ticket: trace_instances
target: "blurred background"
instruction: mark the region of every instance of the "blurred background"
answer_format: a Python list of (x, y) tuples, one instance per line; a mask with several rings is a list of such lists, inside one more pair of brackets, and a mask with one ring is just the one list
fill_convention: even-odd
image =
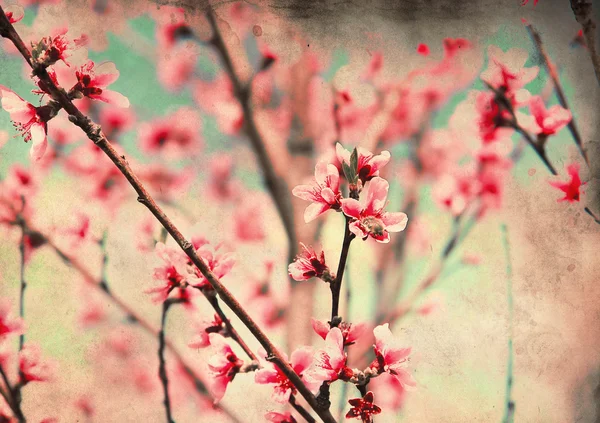
[[(547, 182), (553, 179), (532, 151), (526, 148), (505, 182), (501, 208), (487, 212), (452, 254), (435, 284), (418, 300), (419, 307), (432, 306), (429, 313), (409, 313), (392, 326), (392, 332), (414, 350), (409, 365), (418, 384), (417, 389), (385, 401), (402, 403), (384, 410), (377, 422), (500, 422), (505, 412), (510, 312), (503, 224), (506, 228), (512, 274), (514, 383), (515, 422), (600, 422), (600, 263), (598, 259), (600, 227), (583, 212), (582, 204), (557, 202), (560, 193)], [(204, 4), (182, 1), (171, 4), (113, 0), (75, 1), (24, 5), (25, 15), (16, 30), (44, 35), (65, 24), (73, 37), (88, 34), (88, 57), (96, 62), (113, 61), (121, 75), (110, 88), (130, 98), (130, 110), (112, 112), (128, 122), (111, 140), (123, 150), (135, 170), (165, 165), (179, 176), (191, 172), (189, 182), (178, 184), (159, 180), (156, 191), (166, 209), (187, 236), (202, 234), (214, 245), (220, 242), (235, 253), (236, 265), (223, 280), (242, 301), (254, 285), (270, 279), (270, 303), (248, 303), (251, 315), (262, 321), (273, 340), (289, 353), (293, 347), (309, 343), (319, 349), (324, 342), (311, 332), (310, 317), (327, 320), (331, 298), (326, 284), (309, 280), (291, 288), (287, 275), (288, 245), (284, 228), (261, 177), (261, 170), (245, 133), (236, 126), (236, 111), (222, 95), (228, 88), (215, 83), (224, 72), (212, 47), (186, 39), (165, 48), (162, 28), (179, 18), (172, 8), (183, 7), (185, 20), (201, 38), (210, 32), (202, 16)], [(349, 93), (361, 108), (374, 102), (373, 90), (359, 79), (376, 51), (383, 56), (382, 76), (399, 81), (416, 68), (443, 57), (443, 38), (468, 38), (482, 58), (471, 63), (475, 73), (485, 70), (488, 45), (529, 51), (527, 66), (541, 66), (540, 74), (527, 88), (533, 93), (547, 93), (549, 104), (557, 104), (544, 69), (521, 18), (536, 26), (556, 66), (593, 166), (582, 171), (586, 194), (581, 202), (597, 210), (595, 191), (599, 172), (600, 94), (587, 51), (573, 42), (579, 28), (567, 0), (543, 0), (522, 6), (519, 0), (487, 1), (303, 1), (225, 2), (211, 5), (224, 23), (226, 41), (242, 78), (259, 72), (267, 49), (277, 55), (273, 106), (257, 113), (258, 125), (273, 157), (287, 144), (311, 133), (286, 114), (298, 112), (302, 97), (289, 95), (302, 81), (302, 69), (314, 65), (321, 84)], [(26, 386), (22, 405), (30, 422), (53, 416), (61, 422), (88, 421), (164, 422), (155, 339), (141, 330), (45, 246), (34, 252), (26, 268), (26, 339), (37, 342), (58, 365), (56, 381)], [(144, 291), (152, 287), (153, 269), (159, 261), (153, 251), (143, 251), (143, 225), (147, 224), (150, 241), (161, 234), (126, 185), (117, 197), (89, 199), (93, 182), (70, 171), (65, 158), (72, 153), (75, 160), (109, 160), (80, 153), (88, 141), (74, 131), (69, 136), (76, 139), (61, 150), (63, 157), (50, 164), (29, 163), (29, 146), (14, 134), (8, 113), (0, 113), (0, 128), (11, 137), (0, 150), (0, 174), (4, 179), (16, 163), (38, 174), (39, 189), (35, 199), (34, 227), (52, 233), (77, 225), (82, 214), (89, 217), (91, 238), (105, 238), (106, 278), (111, 290), (157, 327), (161, 310)], [(400, 276), (403, 280), (399, 301), (419, 284), (435, 266), (452, 228), (452, 215), (435, 203), (430, 183), (418, 185), (418, 222), (421, 234), (408, 243)], [(371, 322), (378, 313), (376, 273), (384, 250), (373, 242), (353, 242), (345, 282), (351, 289), (350, 302), (341, 301), (349, 322)], [(200, 146), (184, 153), (154, 152), (143, 148), (144, 127), (183, 109), (193, 113), (166, 123), (195, 121)], [(282, 408), (271, 400), (271, 386), (253, 384), (253, 375), (238, 375), (221, 402), (240, 422), (263, 422), (265, 412)], [(176, 422), (231, 421), (194, 392), (168, 354)], [(301, 218), (306, 202), (294, 202), (299, 241), (312, 244), (316, 231), (331, 268), (336, 267), (343, 235), (343, 218), (332, 212), (320, 221), (305, 225)], [(208, 311), (202, 302), (196, 312), (175, 306), (169, 316), (167, 334), (201, 375), (210, 351), (188, 348), (198, 317)], [(19, 231), (3, 225), (0, 240), (0, 295), (17, 304), (19, 289)], [(23, 62), (4, 42), (0, 51), (0, 83), (37, 105)], [(400, 138), (377, 148), (390, 150), (395, 164), (386, 176), (391, 185), (389, 210), (402, 211), (407, 194), (402, 164), (412, 152)], [(292, 188), (311, 178), (317, 153), (275, 166)], [(549, 155), (560, 171), (579, 156), (566, 128), (549, 140)], [(447, 99), (431, 119), (431, 129), (445, 128), (457, 105), (467, 98), (469, 89), (485, 89), (477, 77)], [(209, 194), (220, 163), (224, 168), (231, 159), (233, 186), (242, 193), (235, 201), (224, 201)], [(90, 241), (72, 251), (94, 275), (100, 276), (104, 251)], [(332, 409), (336, 415), (341, 395), (357, 395), (332, 387)], [(275, 303), (283, 320), (269, 323), (264, 311)], [(259, 346), (236, 319), (232, 321), (255, 351)], [(103, 122), (104, 104), (91, 106), (90, 114)], [(429, 58), (415, 53), (421, 42), (432, 49)], [(348, 149), (363, 142), (360, 135), (343, 143)], [(49, 132), (51, 146), (59, 135)], [(102, 319), (88, 316), (98, 309)], [(88, 402), (95, 412), (85, 412)]]

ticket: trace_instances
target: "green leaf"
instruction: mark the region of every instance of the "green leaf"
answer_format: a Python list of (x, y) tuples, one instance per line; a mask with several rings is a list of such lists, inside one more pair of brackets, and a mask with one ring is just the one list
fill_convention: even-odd
[(342, 168), (345, 176), (347, 180), (351, 183), (354, 181), (355, 176), (355, 172), (353, 172), (349, 165), (345, 162), (342, 163)]
[(353, 171), (354, 175), (356, 175), (358, 171), (358, 154), (356, 146), (353, 150), (353, 151), (350, 158), (350, 166)]

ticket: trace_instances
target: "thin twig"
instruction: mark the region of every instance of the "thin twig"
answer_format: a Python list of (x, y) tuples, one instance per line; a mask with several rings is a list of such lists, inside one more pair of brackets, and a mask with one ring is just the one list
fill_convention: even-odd
[[(24, 304), (25, 292), (27, 285), (25, 278), (25, 258), (26, 227), (23, 219), (19, 216), (19, 224), (21, 231), (21, 236), (19, 244), (20, 260), (20, 285), (19, 308), (19, 315), (21, 319), (24, 319)], [(23, 332), (19, 337), (19, 353), (23, 348), (25, 336)]]
[(596, 34), (596, 25), (593, 18), (593, 13), (592, 0), (570, 0), (571, 7), (578, 23), (581, 25), (583, 34), (585, 38), (587, 47), (593, 66), (597, 80), (600, 86), (600, 56), (597, 51), (595, 38)]
[(275, 204), (285, 229), (289, 244), (289, 263), (293, 260), (297, 252), (297, 237), (295, 228), (294, 217), (290, 193), (284, 176), (277, 173), (255, 121), (251, 103), (250, 84), (243, 84), (234, 67), (232, 59), (221, 33), (213, 10), (209, 7), (206, 13), (207, 18), (213, 33), (211, 43), (218, 52), (226, 72), (232, 82), (234, 94), (241, 105), (244, 117), (244, 127), (262, 169), (265, 184)]
[(17, 394), (16, 390), (21, 388), (20, 387), (19, 383), (13, 387), (11, 384), (3, 367), (0, 364), (0, 376), (2, 379), (6, 388), (6, 391), (2, 390), (2, 395), (5, 399), (10, 408), (17, 419), (19, 423), (25, 423), (26, 421), (25, 417), (21, 408), (20, 402), (17, 398), (17, 395), (20, 397), (20, 392)]
[(503, 244), (505, 252), (506, 264), (506, 273), (508, 312), (509, 333), (508, 348), (507, 381), (506, 379), (506, 398), (505, 403), (506, 405), (503, 423), (512, 423), (514, 418), (515, 404), (511, 397), (513, 382), (513, 307), (512, 266), (510, 255), (510, 251), (508, 237), (508, 232), (506, 224), (501, 225), (503, 237)]
[(254, 361), (258, 362), (258, 358), (250, 348), (243, 340), (235, 329), (232, 325), (230, 320), (225, 314), (220, 306), (218, 299), (216, 296), (205, 292), (205, 290), (199, 289), (201, 291), (205, 294), (205, 296), (217, 314), (223, 322), (227, 330), (228, 335), (240, 346), (249, 358)]
[(337, 272), (334, 281), (330, 283), (330, 288), (332, 295), (331, 322), (333, 327), (334, 323), (339, 313), (339, 308), (340, 294), (343, 276), (345, 269), (350, 245), (355, 236), (349, 229), (350, 218), (346, 217), (345, 222), (345, 229), (343, 242)]
[[(537, 50), (543, 61), (552, 81), (560, 104), (564, 109), (571, 110), (572, 117), (568, 125), (568, 127), (575, 142), (582, 156), (589, 168), (590, 164), (586, 151), (583, 146), (583, 142), (580, 134), (575, 122), (572, 109), (569, 106), (561, 84), (555, 67), (544, 48), (540, 34), (531, 24), (527, 24), (526, 27), (535, 44)], [(579, 1), (577, 0), (572, 0), (571, 3)]]
[(166, 367), (166, 362), (164, 354), (165, 350), (165, 335), (167, 314), (171, 305), (182, 301), (179, 299), (166, 299), (163, 303), (161, 318), (161, 324), (158, 336), (159, 344), (158, 354), (159, 360), (159, 376), (163, 388), (164, 400), (163, 401), (165, 408), (167, 423), (174, 423), (172, 416), (171, 405), (168, 387), (169, 382)]
[(289, 402), (292, 407), (309, 423), (315, 423), (316, 421), (308, 411), (303, 407), (297, 403), (294, 395), (290, 395)]
[(162, 225), (199, 270), (227, 306), (239, 317), (242, 322), (262, 345), (271, 359), (280, 369), (325, 423), (334, 423), (335, 421), (329, 410), (323, 409), (317, 404), (316, 399), (300, 377), (283, 357), (280, 352), (221, 281), (210, 269), (207, 264), (197, 253), (192, 243), (188, 241), (152, 197), (139, 178), (132, 170), (127, 160), (114, 149), (103, 133), (101, 127), (86, 116), (73, 104), (64, 90), (58, 88), (44, 67), (34, 62), (28, 49), (0, 7), (0, 34), (12, 42), (33, 69), (33, 74), (38, 77), (47, 89), (50, 96), (55, 101), (69, 114), (69, 120), (82, 129), (86, 134), (111, 160), (138, 194), (138, 201), (148, 209)]
[[(131, 322), (138, 325), (151, 335), (158, 336), (159, 330), (155, 328), (146, 320), (133, 309), (113, 293), (102, 288), (102, 279), (97, 279), (74, 257), (72, 257), (55, 244), (51, 238), (27, 225), (28, 231), (37, 233), (44, 238), (46, 244), (68, 265), (80, 273), (84, 280), (91, 286), (96, 288), (101, 292), (128, 317)], [(176, 359), (182, 368), (194, 383), (197, 392), (204, 396), (209, 396), (209, 392), (206, 385), (185, 360), (171, 341), (167, 338), (165, 338), (166, 347)], [(239, 421), (229, 411), (218, 404), (214, 406), (224, 412), (234, 421)]]

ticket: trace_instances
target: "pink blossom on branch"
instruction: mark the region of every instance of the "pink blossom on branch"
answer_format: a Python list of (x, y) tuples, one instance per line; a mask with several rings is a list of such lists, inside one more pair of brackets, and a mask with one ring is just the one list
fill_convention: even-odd
[(19, 317), (13, 317), (11, 314), (12, 306), (8, 300), (2, 299), (0, 302), (0, 342), (4, 341), (9, 335), (19, 335), (23, 333), (25, 326), (23, 320)]
[[(267, 363), (263, 368), (256, 371), (255, 376), (255, 382), (259, 384), (269, 384), (274, 385), (274, 390), (272, 396), (273, 400), (282, 404), (288, 402), (291, 394), (296, 394), (297, 390), (284, 373), (276, 366), (272, 363)], [(314, 382), (303, 377), (304, 374), (311, 365), (313, 361), (313, 354), (311, 349), (307, 347), (303, 347), (292, 352), (290, 363), (293, 369), (304, 381), (311, 391), (315, 392), (318, 388), (320, 384)]]
[(24, 345), (19, 354), (19, 368), (22, 384), (36, 381), (41, 382), (51, 380), (55, 374), (54, 363), (49, 361), (44, 361), (41, 356), (42, 354), (41, 348), (36, 344), (31, 344), (29, 343)]
[[(363, 323), (357, 324), (343, 322), (337, 327), (341, 330), (343, 337), (345, 347), (354, 344), (358, 339), (367, 329), (367, 325)], [(331, 328), (328, 322), (317, 320), (311, 317), (311, 321), (313, 329), (322, 339), (326, 339), (331, 329)]]
[(381, 413), (381, 408), (373, 403), (374, 399), (373, 392), (369, 391), (361, 398), (355, 398), (348, 401), (352, 407), (346, 415), (346, 418), (354, 418), (361, 419), (363, 423), (373, 423), (373, 416)]
[(379, 177), (375, 177), (368, 184), (366, 190), (360, 200), (350, 199), (342, 199), (342, 209), (345, 214), (353, 219), (350, 224), (350, 230), (357, 236), (366, 240), (369, 236), (381, 243), (388, 243), (390, 240), (389, 232), (399, 232), (405, 230), (408, 220), (407, 214), (400, 212), (396, 212), (390, 213), (383, 210), (386, 205), (389, 183), (385, 180)]
[(186, 107), (184, 107), (165, 117), (153, 119), (151, 122), (146, 122), (140, 125), (138, 136), (141, 150), (148, 154), (156, 155), (162, 153), (168, 158), (172, 159), (197, 156), (201, 151), (203, 143), (201, 134), (202, 128), (200, 117), (196, 111)]
[(375, 327), (373, 332), (376, 340), (374, 347), (376, 357), (370, 367), (380, 373), (386, 372), (396, 377), (403, 386), (413, 387), (417, 385), (412, 376), (406, 368), (406, 363), (411, 352), (411, 348), (400, 347), (398, 340), (393, 336), (389, 328), (389, 323)]
[(539, 96), (533, 96), (529, 104), (529, 108), (533, 119), (528, 119), (523, 115), (519, 114), (520, 121), (523, 121), (523, 126), (527, 127), (533, 133), (545, 136), (553, 135), (566, 126), (572, 119), (572, 115), (570, 111), (559, 105), (554, 105), (547, 109), (542, 98)]
[(220, 400), (224, 395), (228, 384), (233, 380), (235, 376), (240, 370), (244, 362), (238, 358), (229, 345), (221, 335), (217, 334), (209, 334), (210, 343), (215, 349), (215, 353), (208, 359), (208, 364), (211, 388), (216, 402)]
[(173, 289), (185, 287), (188, 282), (187, 263), (187, 256), (180, 251), (169, 247), (160, 242), (156, 244), (155, 250), (158, 257), (162, 260), (163, 264), (155, 268), (153, 276), (158, 285), (145, 291), (146, 293), (153, 294), (153, 301), (157, 303), (162, 302), (167, 299), (168, 295)]
[(210, 340), (209, 335), (212, 333), (219, 333), (225, 328), (224, 323), (218, 314), (215, 314), (212, 321), (207, 320), (203, 321), (197, 325), (197, 335), (188, 343), (188, 347), (196, 349), (204, 348), (210, 346)]
[(504, 91), (509, 98), (514, 95), (537, 76), (539, 69), (536, 65), (530, 68), (524, 67), (528, 57), (528, 53), (524, 50), (516, 48), (512, 48), (505, 52), (498, 47), (493, 45), (488, 47), (488, 54), (489, 62), (488, 67), (481, 75), (481, 79), (489, 84), (496, 89)]
[(10, 5), (3, 8), (6, 16), (11, 24), (13, 24), (20, 21), (24, 16), (24, 11), (22, 7), (18, 5)]
[(580, 167), (578, 163), (573, 163), (567, 166), (567, 172), (569, 176), (569, 180), (565, 182), (557, 181), (551, 181), (550, 185), (560, 190), (564, 193), (564, 197), (556, 200), (560, 202), (564, 201), (573, 202), (580, 202), (581, 188), (583, 184), (580, 178), (579, 173)]
[[(379, 175), (379, 170), (389, 162), (391, 157), (390, 153), (387, 151), (382, 151), (379, 155), (375, 155), (364, 148), (358, 147), (357, 150), (357, 167), (356, 172), (360, 180), (364, 183)], [(345, 149), (340, 143), (336, 143), (336, 154), (340, 164), (343, 163), (350, 165), (351, 159), (351, 152)]]
[(98, 100), (123, 108), (129, 108), (129, 99), (116, 91), (108, 90), (107, 87), (116, 81), (120, 75), (113, 62), (106, 62), (96, 65), (93, 61), (89, 60), (77, 69), (75, 73), (77, 80), (76, 85), (71, 88), (71, 93), (78, 93), (85, 97)]
[(292, 416), (290, 412), (278, 413), (280, 412), (270, 412), (265, 414), (265, 419), (270, 422), (275, 423), (297, 423), (297, 420)]
[[(220, 279), (227, 275), (235, 263), (235, 258), (232, 253), (220, 251), (223, 244), (219, 244), (213, 248), (206, 241), (197, 246), (193, 238), (192, 242), (196, 248), (196, 252), (206, 263), (211, 272), (218, 278)], [(190, 285), (199, 288), (209, 288), (210, 284), (197, 267), (184, 255), (187, 260), (188, 270), (188, 278)]]
[(333, 280), (334, 276), (328, 267), (325, 262), (324, 252), (322, 250), (319, 255), (313, 248), (302, 243), (300, 243), (302, 250), (296, 257), (296, 258), (288, 267), (289, 274), (294, 280), (299, 281), (307, 280), (313, 277), (321, 278), (328, 281)]
[(315, 181), (309, 185), (300, 185), (295, 187), (292, 191), (293, 195), (304, 200), (313, 202), (305, 210), (304, 217), (306, 224), (330, 209), (339, 210), (341, 206), (341, 197), (339, 175), (338, 169), (333, 165), (322, 161), (317, 164), (315, 170)]
[(33, 59), (38, 63), (48, 66), (52, 65), (61, 60), (65, 65), (69, 66), (67, 60), (73, 53), (73, 51), (87, 43), (87, 38), (83, 36), (72, 41), (66, 37), (67, 27), (63, 27), (55, 36), (44, 37), (34, 45), (31, 51)]
[(353, 371), (346, 366), (347, 356), (344, 350), (344, 339), (341, 330), (335, 326), (329, 332), (325, 340), (326, 344), (324, 349), (318, 351), (315, 357), (315, 361), (310, 372), (310, 376), (314, 379), (320, 381), (327, 381), (332, 382), (338, 379), (344, 380), (348, 380), (353, 376)]
[(2, 98), (2, 108), (9, 113), (14, 126), (18, 132), (20, 132), (26, 142), (32, 141), (32, 146), (30, 152), (31, 159), (36, 162), (43, 156), (47, 146), (47, 121), (54, 117), (55, 111), (49, 106), (36, 107), (26, 101), (12, 91), (5, 87), (0, 86), (0, 95)]

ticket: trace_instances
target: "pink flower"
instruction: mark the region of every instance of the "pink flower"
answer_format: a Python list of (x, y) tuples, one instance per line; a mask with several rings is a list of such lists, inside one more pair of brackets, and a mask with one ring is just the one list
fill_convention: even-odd
[(475, 166), (466, 166), (455, 169), (452, 173), (444, 175), (435, 183), (432, 190), (432, 194), (437, 203), (442, 207), (448, 210), (455, 216), (461, 214), (474, 198), (479, 194), (481, 187), (477, 177), (477, 172)]
[(383, 210), (386, 205), (386, 202), (389, 186), (387, 181), (379, 177), (375, 177), (369, 183), (366, 189), (366, 193), (360, 200), (350, 199), (342, 199), (342, 210), (348, 216), (354, 219), (350, 224), (350, 230), (356, 235), (364, 239), (370, 236), (380, 243), (388, 243), (390, 239), (389, 232), (398, 232), (404, 230), (407, 224), (408, 219), (406, 214), (401, 212), (389, 213)]
[(489, 84), (496, 89), (505, 91), (506, 95), (510, 98), (514, 95), (518, 95), (518, 91), (535, 78), (540, 70), (537, 66), (529, 68), (524, 67), (528, 54), (525, 50), (513, 48), (504, 53), (499, 47), (491, 45), (488, 49), (489, 64), (487, 69), (481, 75), (481, 79)]
[(511, 119), (510, 112), (501, 108), (496, 100), (496, 95), (490, 91), (474, 93), (475, 105), (477, 115), (477, 122), (479, 130), (479, 135), (484, 144), (491, 143), (498, 140), (504, 139), (512, 130), (502, 126)]
[[(274, 401), (284, 404), (289, 401), (290, 395), (295, 394), (297, 391), (295, 387), (280, 369), (272, 363), (267, 363), (263, 368), (258, 370), (255, 374), (255, 382), (259, 384), (271, 384), (275, 385), (272, 397)], [(292, 353), (290, 364), (296, 373), (303, 379), (303, 373), (311, 366), (313, 359), (312, 349), (304, 347), (296, 350)], [(320, 384), (304, 380), (311, 391), (316, 391)], [(283, 357), (287, 360), (287, 357)]]
[(198, 155), (202, 148), (202, 139), (201, 135), (202, 127), (200, 117), (196, 111), (186, 107), (184, 107), (171, 114), (163, 118), (155, 119), (151, 122), (147, 122), (141, 125), (138, 134), (141, 149), (148, 154), (163, 154), (170, 158), (180, 158), (194, 156)]
[[(357, 167), (356, 171), (360, 180), (364, 183), (379, 175), (379, 170), (389, 162), (391, 156), (388, 151), (382, 151), (380, 155), (375, 155), (363, 148), (359, 147), (357, 149)], [(351, 152), (343, 148), (343, 147), (340, 143), (336, 143), (336, 154), (340, 163), (345, 163), (350, 166), (351, 156)]]
[(302, 243), (300, 243), (302, 250), (296, 257), (296, 258), (288, 267), (289, 274), (294, 280), (299, 281), (307, 280), (313, 277), (324, 278), (331, 280), (335, 277), (325, 263), (325, 259), (323, 250), (318, 255), (313, 248)]
[(47, 147), (47, 126), (46, 122), (52, 117), (50, 107), (46, 106), (36, 107), (24, 100), (14, 92), (0, 85), (0, 94), (2, 98), (2, 106), (9, 114), (14, 126), (21, 134), (26, 142), (32, 141), (32, 146), (30, 152), (30, 156), (33, 161), (37, 161), (42, 158)]
[(9, 301), (3, 299), (0, 302), (0, 342), (6, 339), (7, 336), (12, 335), (19, 335), (23, 333), (25, 326), (23, 320), (19, 317), (11, 317), (11, 311), (12, 307)]
[(76, 212), (77, 219), (77, 223), (73, 226), (69, 226), (60, 232), (72, 240), (72, 249), (80, 247), (82, 243), (86, 241), (95, 240), (91, 234), (90, 225), (90, 220), (89, 216), (81, 212)]
[(311, 377), (316, 380), (321, 381), (328, 381), (332, 382), (338, 379), (347, 380), (352, 376), (353, 372), (346, 365), (347, 356), (344, 351), (344, 341), (342, 332), (339, 328), (335, 327), (328, 332), (325, 340), (326, 344), (324, 349), (320, 350), (316, 353), (315, 361), (311, 370)]
[(270, 412), (265, 414), (265, 418), (270, 422), (277, 423), (297, 423), (297, 421), (290, 413), (290, 412), (281, 413), (277, 412)]
[(373, 416), (381, 413), (381, 408), (373, 403), (374, 399), (373, 392), (369, 391), (361, 398), (355, 398), (348, 401), (352, 407), (346, 415), (346, 418), (354, 418), (361, 419), (363, 423), (372, 423), (373, 421), (372, 415)]
[(578, 163), (573, 163), (567, 166), (567, 172), (571, 178), (567, 182), (563, 182), (551, 181), (550, 185), (564, 192), (565, 197), (556, 200), (560, 202), (567, 201), (571, 203), (580, 201), (580, 189), (583, 184), (582, 183), (580, 178), (579, 173), (580, 168)]
[(215, 199), (223, 201), (234, 199), (239, 193), (239, 187), (233, 179), (234, 166), (233, 159), (230, 155), (224, 154), (219, 154), (212, 157), (209, 166), (209, 173), (208, 192)]
[(420, 43), (417, 48), (417, 53), (423, 56), (427, 56), (430, 54), (430, 50), (427, 44), (421, 43)]
[(33, 47), (31, 52), (34, 60), (46, 66), (54, 65), (57, 61), (62, 61), (65, 65), (69, 66), (66, 59), (71, 56), (75, 49), (84, 45), (87, 43), (87, 37), (83, 36), (78, 39), (74, 39), (72, 43), (66, 36), (67, 28), (66, 26), (58, 31), (57, 35), (50, 37), (44, 37)]
[[(363, 323), (359, 324), (354, 324), (343, 322), (337, 327), (341, 330), (343, 337), (344, 341), (344, 345), (347, 346), (354, 344), (359, 337), (364, 333), (367, 328), (366, 324)], [(321, 338), (325, 339), (329, 333), (331, 329), (329, 323), (325, 321), (322, 321), (311, 318), (311, 321), (313, 329)]]
[(82, 139), (82, 131), (70, 122), (68, 120), (65, 115), (60, 114), (55, 118), (53, 119), (52, 123), (48, 128), (48, 135), (51, 141), (59, 148), (66, 145), (74, 143)]
[(98, 100), (123, 108), (129, 108), (129, 100), (120, 93), (107, 89), (107, 87), (117, 80), (120, 75), (113, 62), (104, 62), (97, 66), (89, 59), (85, 64), (80, 66), (76, 71), (77, 84), (70, 90), (73, 92), (78, 92), (82, 95), (89, 98)]
[(554, 105), (547, 109), (542, 98), (539, 96), (533, 96), (529, 104), (530, 111), (535, 120), (530, 127), (532, 131), (537, 134), (542, 134), (548, 136), (554, 134), (567, 125), (572, 120), (572, 115), (570, 111), (559, 105)]
[(211, 377), (211, 382), (212, 392), (216, 403), (224, 396), (227, 386), (233, 379), (243, 365), (243, 361), (239, 359), (221, 335), (213, 333), (209, 335), (210, 344), (215, 348), (215, 352), (208, 360), (209, 373)]
[(198, 334), (188, 343), (188, 347), (195, 349), (205, 348), (211, 345), (210, 342), (209, 335), (212, 333), (220, 333), (224, 328), (224, 323), (218, 314), (215, 314), (212, 321), (204, 321), (197, 325), (197, 330)]
[(197, 59), (200, 54), (192, 43), (187, 45), (179, 45), (174, 48), (167, 54), (160, 54), (157, 66), (157, 73), (159, 82), (169, 91), (174, 92), (183, 88), (193, 75), (196, 65)]
[(374, 347), (376, 358), (370, 366), (380, 373), (386, 372), (396, 377), (403, 386), (416, 386), (416, 383), (409, 372), (405, 368), (408, 357), (411, 352), (411, 348), (403, 348), (399, 346), (398, 340), (394, 338), (389, 328), (389, 324), (377, 326), (373, 331), (376, 342)]
[(4, 11), (6, 16), (11, 24), (15, 23), (21, 20), (24, 16), (24, 11), (22, 7), (17, 5), (9, 5), (4, 8)]
[(338, 169), (334, 165), (324, 162), (320, 162), (316, 165), (315, 172), (315, 182), (309, 185), (299, 185), (292, 190), (293, 195), (304, 200), (313, 202), (305, 209), (304, 218), (306, 223), (310, 222), (323, 213), (330, 209), (338, 210), (341, 205), (341, 193), (339, 187), (339, 174)]
[(243, 242), (259, 242), (265, 240), (265, 230), (264, 225), (263, 210), (259, 202), (249, 200), (248, 201), (244, 201), (236, 208), (234, 216), (234, 232), (237, 239)]
[(156, 39), (161, 49), (169, 49), (175, 45), (178, 40), (194, 37), (193, 31), (185, 19), (185, 10), (181, 8), (166, 7), (159, 10), (160, 15), (157, 20)]
[(20, 165), (14, 165), (9, 168), (7, 176), (3, 181), (0, 181), (0, 223), (10, 223), (14, 222), (18, 214), (24, 215), (27, 219), (32, 211), (31, 203), (38, 190), (39, 184), (36, 174), (31, 172)]
[(179, 170), (173, 170), (162, 164), (158, 163), (153, 163), (147, 165), (139, 170), (140, 177), (156, 198), (165, 202), (170, 202), (175, 198), (184, 195), (193, 181), (195, 176), (195, 172), (193, 168), (189, 167)]
[(50, 380), (54, 374), (54, 363), (42, 361), (41, 355), (42, 353), (39, 345), (29, 343), (24, 345), (19, 354), (19, 369), (21, 377), (21, 383), (25, 384), (30, 382), (37, 381), (42, 382)]
[(380, 72), (382, 68), (383, 64), (383, 56), (380, 52), (376, 52), (371, 55), (371, 60), (370, 60), (367, 68), (362, 75), (362, 79), (366, 81), (372, 81)]
[(194, 99), (198, 105), (208, 113), (215, 116), (222, 132), (228, 135), (236, 135), (242, 128), (244, 124), (244, 114), (241, 106), (234, 94), (233, 85), (227, 74), (223, 73), (212, 81), (205, 81), (199, 80), (195, 83), (195, 87), (193, 93)]
[(125, 110), (117, 107), (103, 107), (100, 111), (99, 116), (99, 120), (103, 130), (107, 137), (111, 137), (128, 130), (133, 126), (136, 117), (133, 109), (129, 108)]
[(149, 289), (144, 292), (154, 295), (153, 302), (162, 302), (167, 299), (168, 295), (173, 289), (185, 287), (188, 282), (188, 277), (187, 266), (188, 258), (181, 250), (168, 247), (160, 242), (156, 244), (155, 251), (159, 258), (163, 261), (163, 265), (154, 269), (153, 279), (158, 282), (158, 286)]
[(405, 402), (407, 395), (407, 391), (395, 376), (385, 373), (375, 378), (371, 379), (369, 386), (378, 397), (378, 402), (383, 409), (394, 411), (396, 412), (402, 408)]
[[(220, 252), (221, 244), (220, 244), (213, 248), (205, 242), (196, 248), (196, 252), (206, 263), (211, 272), (218, 278), (221, 278), (228, 274), (235, 263), (235, 259), (232, 253), (224, 252)], [(190, 285), (200, 288), (209, 288), (210, 284), (197, 267), (188, 260), (188, 278)]]

